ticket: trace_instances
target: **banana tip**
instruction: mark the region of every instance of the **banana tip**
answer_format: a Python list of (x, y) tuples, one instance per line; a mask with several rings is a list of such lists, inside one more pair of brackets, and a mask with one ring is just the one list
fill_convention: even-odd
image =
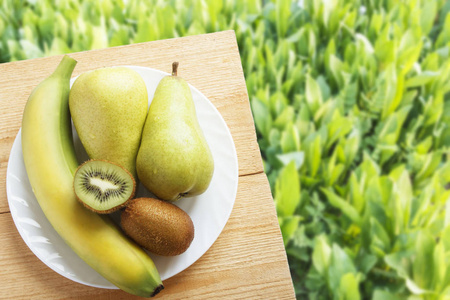
[(160, 291), (164, 289), (164, 287), (162, 284), (158, 286), (151, 295), (150, 297), (153, 297), (157, 295)]

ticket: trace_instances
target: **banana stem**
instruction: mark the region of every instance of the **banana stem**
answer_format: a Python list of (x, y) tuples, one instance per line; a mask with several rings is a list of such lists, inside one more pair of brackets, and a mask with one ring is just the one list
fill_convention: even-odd
[(66, 55), (64, 55), (64, 56), (60, 63), (52, 74), (51, 76), (56, 77), (67, 79), (71, 77), (73, 70), (78, 62), (76, 60)]
[(173, 62), (172, 67), (172, 76), (177, 76), (177, 71), (179, 63), (177, 62)]

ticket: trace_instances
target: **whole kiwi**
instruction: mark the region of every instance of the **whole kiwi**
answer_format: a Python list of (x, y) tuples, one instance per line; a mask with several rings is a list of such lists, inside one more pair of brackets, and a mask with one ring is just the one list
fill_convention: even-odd
[(153, 253), (163, 256), (173, 256), (178, 255), (186, 251), (189, 247), (194, 237), (194, 226), (192, 221), (188, 214), (174, 204), (153, 198), (138, 198), (131, 201), (121, 215), (121, 225), (126, 234), (142, 247)]

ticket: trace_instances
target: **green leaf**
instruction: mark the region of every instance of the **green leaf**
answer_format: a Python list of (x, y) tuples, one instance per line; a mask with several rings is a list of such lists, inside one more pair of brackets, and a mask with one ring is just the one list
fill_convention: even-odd
[(330, 263), (328, 270), (328, 285), (330, 290), (334, 291), (338, 290), (341, 284), (341, 278), (343, 278), (345, 274), (351, 273), (356, 274), (356, 269), (354, 265), (352, 260), (344, 250), (336, 244), (333, 244), (332, 247)]
[(292, 215), (294, 216), (280, 217), (279, 220), (280, 228), (282, 233), (282, 237), (284, 242), (284, 244), (286, 247), (293, 237), (299, 226), (299, 223), (302, 219), (302, 217), (297, 215)]
[(371, 54), (375, 52), (374, 48), (373, 48), (372, 44), (368, 38), (365, 35), (358, 33), (355, 35), (356, 40), (360, 42), (363, 46), (364, 51), (369, 54)]
[(288, 105), (288, 101), (286, 97), (283, 93), (279, 92), (276, 92), (270, 96), (269, 100), (271, 111), (274, 115), (278, 115), (282, 114), (282, 113)]
[(367, 253), (368, 254), (363, 254), (360, 258), (359, 256), (357, 261), (356, 262), (357, 267), (358, 265), (358, 270), (365, 274), (369, 273), (372, 269), (377, 263), (378, 262), (378, 258), (374, 255)]
[[(312, 240), (306, 235), (305, 230), (305, 225), (300, 225), (298, 229), (296, 231), (293, 237), (293, 245), (298, 248), (310, 248), (314, 247), (314, 244)], [(309, 254), (306, 258), (307, 261), (311, 260), (310, 259)], [(302, 259), (304, 258), (302, 254)]]
[(158, 27), (153, 26), (152, 24), (156, 23), (154, 16), (148, 17), (150, 16), (145, 15), (145, 11), (143, 11), (140, 15), (138, 22), (137, 30), (136, 34), (134, 38), (134, 43), (139, 43), (148, 41), (155, 40), (158, 38), (158, 32), (157, 34)]
[[(27, 58), (35, 58), (42, 57), (43, 55), (43, 53), (39, 47), (35, 44), (27, 40), (20, 40), (20, 46), (22, 47), (23, 51)], [(61, 52), (57, 53), (57, 54), (70, 52), (68, 51), (66, 52)]]
[(330, 175), (328, 183), (329, 186), (334, 185), (339, 179), (344, 172), (345, 170), (345, 166), (342, 164), (338, 164), (334, 166), (333, 165), (332, 171), (329, 173)]
[(323, 99), (325, 100), (329, 98), (330, 98), (330, 92), (331, 94), (330, 88), (325, 77), (321, 75), (319, 76), (318, 76), (316, 81), (318, 84), (320, 88), (321, 94)]
[(339, 100), (342, 104), (343, 111), (346, 113), (353, 109), (357, 101), (358, 91), (358, 86), (356, 82), (352, 82), (343, 86), (339, 94), (338, 98)]
[(295, 164), (297, 170), (299, 170), (303, 164), (304, 162), (304, 152), (300, 151), (296, 151), (294, 152), (290, 152), (282, 154), (277, 154), (277, 158), (282, 162), (284, 166), (288, 165), (289, 163), (293, 161)]
[(334, 193), (328, 190), (321, 188), (322, 192), (326, 195), (330, 204), (335, 207), (339, 209), (353, 222), (359, 226), (361, 225), (362, 221), (361, 217), (355, 208), (349, 203)]
[(320, 274), (325, 277), (327, 276), (328, 269), (331, 257), (331, 248), (328, 244), (325, 235), (321, 235), (315, 238), (315, 240), (314, 249), (312, 255), (312, 262), (315, 268), (318, 272)]
[(435, 271), (432, 263), (433, 259), (433, 255), (435, 247), (435, 242), (431, 235), (426, 231), (419, 231), (415, 246), (415, 250), (416, 254), (413, 264), (413, 277), (414, 282), (419, 288), (424, 289), (430, 289), (434, 271)]
[(424, 108), (425, 126), (430, 126), (435, 124), (440, 118), (442, 114), (444, 106), (444, 99), (442, 91), (436, 91), (436, 93), (428, 98)]
[(291, 1), (287, 0), (281, 0), (276, 2), (275, 6), (276, 12), (276, 25), (278, 36), (282, 37), (286, 36), (288, 25), (289, 19), (291, 12), (290, 5), (291, 7)]
[(450, 14), (447, 14), (445, 18), (445, 23), (444, 21), (443, 29), (441, 30), (439, 35), (436, 41), (435, 46), (437, 48), (439, 48), (443, 46), (450, 41)]
[(338, 292), (339, 296), (338, 300), (360, 300), (361, 296), (359, 290), (359, 286), (360, 276), (356, 275), (352, 273), (347, 273), (340, 278), (340, 283)]
[(312, 299), (314, 299), (318, 293), (317, 291), (321, 291), (325, 290), (326, 292), (326, 280), (319, 274), (317, 272), (314, 268), (311, 268), (307, 274), (306, 279), (304, 282), (306, 289), (309, 293), (308, 294), (308, 298), (310, 298), (309, 295), (311, 294), (313, 295)]
[(400, 296), (390, 292), (378, 289), (374, 292), (372, 299), (373, 300), (403, 300), (403, 297)]
[(370, 21), (369, 36), (372, 37), (376, 37), (381, 31), (381, 30), (384, 23), (383, 17), (384, 18), (386, 13), (378, 11), (375, 10), (373, 15)]
[(414, 64), (418, 59), (420, 55), (422, 48), (422, 41), (417, 42), (421, 35), (419, 27), (414, 27), (416, 28), (411, 28), (406, 31), (403, 35), (400, 42), (398, 58), (397, 59), (397, 66), (400, 71), (399, 75), (403, 77), (405, 75), (410, 71)]
[(396, 221), (397, 222), (401, 223), (401, 228), (407, 228), (410, 219), (411, 211), (411, 207), (413, 199), (413, 195), (412, 186), (410, 178), (408, 171), (401, 167), (398, 167), (399, 173), (398, 178), (395, 178), (395, 175), (391, 172), (390, 176), (394, 182), (394, 192), (393, 196), (400, 206), (398, 207), (400, 215), (397, 216)]
[(406, 88), (409, 88), (423, 86), (434, 80), (441, 73), (437, 72), (429, 71), (425, 71), (417, 75), (406, 80), (405, 85)]
[(300, 135), (296, 126), (291, 122), (286, 126), (286, 128), (281, 134), (281, 139), (280, 143), (281, 147), (283, 153), (294, 152), (299, 151), (301, 147), (300, 144)]
[(270, 114), (269, 108), (260, 100), (256, 98), (253, 98), (251, 102), (253, 116), (255, 121), (256, 127), (258, 130), (262, 135), (267, 137), (269, 135), (270, 129), (272, 125), (272, 118)]
[[(394, 41), (388, 40), (384, 38), (379, 38), (376, 43), (375, 46), (375, 53), (380, 63), (380, 67), (382, 70), (392, 63), (395, 62), (396, 56), (396, 46)], [(383, 33), (381, 34), (385, 34), (387, 33)]]
[(293, 161), (283, 168), (278, 177), (275, 186), (275, 199), (277, 211), (279, 217), (292, 216), (300, 202), (300, 182), (299, 178), (294, 161)]
[[(327, 126), (331, 126), (332, 120), (337, 110), (336, 104), (338, 103), (335, 101), (328, 101), (319, 107), (315, 114), (313, 119), (315, 123), (320, 124), (327, 124)], [(332, 130), (336, 130), (333, 127)]]
[[(3, 35), (5, 31), (5, 26), (6, 28), (5, 23), (5, 21), (4, 20), (0, 18), (0, 36), (2, 36)], [(26, 25), (25, 27), (27, 27)]]
[(280, 145), (280, 141), (281, 135), (280, 131), (276, 128), (271, 128), (270, 131), (268, 140), (270, 145), (276, 147)]
[(338, 139), (342, 138), (348, 134), (352, 129), (353, 125), (350, 119), (345, 117), (341, 116), (339, 110), (335, 109), (329, 121), (324, 119), (324, 123), (328, 121), (327, 129), (328, 133), (327, 149), (333, 145)]
[(307, 106), (306, 105), (302, 105), (299, 112), (298, 113), (296, 123), (298, 129), (302, 138), (303, 139), (307, 137), (310, 133), (311, 131), (315, 131), (315, 127), (314, 123), (310, 121), (311, 117), (310, 112)]
[(107, 37), (106, 30), (103, 19), (102, 20), (101, 26), (96, 26), (92, 27), (92, 33), (93, 37), (92, 40), (91, 49), (100, 49), (107, 48), (108, 46), (108, 42)]
[(110, 46), (112, 47), (117, 46), (126, 45), (130, 43), (130, 34), (127, 27), (125, 26), (120, 26), (112, 35), (110, 41)]
[(440, 294), (441, 298), (440, 296), (439, 300), (448, 300), (450, 296), (450, 286), (447, 286)]
[(25, 59), (25, 54), (23, 50), (21, 50), (21, 48), (18, 42), (10, 39), (6, 41), (8, 51), (11, 57), (11, 61), (20, 60)]
[(349, 186), (350, 190), (349, 193), (353, 207), (357, 210), (358, 213), (362, 213), (363, 209), (365, 205), (365, 200), (363, 197), (362, 190), (362, 186), (360, 186), (354, 172), (353, 171), (350, 175)]
[(314, 114), (318, 109), (323, 102), (322, 96), (319, 84), (309, 75), (307, 75), (306, 78), (306, 93), (305, 91), (306, 100), (308, 104), (310, 111)]
[(432, 146), (433, 142), (433, 138), (430, 136), (428, 136), (416, 146), (416, 152), (420, 155), (426, 155)]
[(359, 177), (365, 180), (372, 178), (378, 177), (380, 175), (381, 171), (379, 166), (367, 152), (364, 152), (363, 157), (363, 161), (360, 165), (358, 169), (358, 173)]
[(418, 183), (419, 182), (431, 176), (436, 170), (441, 163), (442, 159), (442, 154), (438, 152), (432, 152), (421, 156), (423, 158), (422, 162), (422, 166), (416, 175), (415, 179)]
[[(217, 19), (219, 15), (220, 16), (221, 11), (223, 8), (223, 0), (216, 1), (208, 0), (207, 2), (208, 10), (208, 14), (210, 21), (211, 28), (212, 30), (216, 30), (218, 29), (214, 27), (217, 23)], [(171, 27), (166, 25), (166, 27), (171, 28)], [(169, 7), (171, 6), (167, 6), (165, 7)], [(173, 14), (173, 12), (170, 13)]]
[(391, 102), (387, 105), (387, 109), (383, 111), (383, 116), (386, 117), (392, 113), (397, 110), (397, 109), (400, 105), (403, 98), (404, 90), (404, 76), (402, 73), (398, 73), (396, 79), (396, 88), (394, 96)]
[(316, 54), (317, 44), (317, 40), (316, 35), (314, 31), (312, 26), (308, 26), (306, 32), (307, 36), (308, 56), (309, 58), (314, 59)]
[(55, 21), (54, 32), (54, 36), (59, 37), (65, 41), (68, 41), (68, 28), (69, 30), (68, 22), (60, 12), (57, 12), (55, 15)]
[(398, 148), (396, 144), (400, 136), (401, 130), (402, 132), (403, 125), (410, 110), (411, 106), (408, 105), (403, 107), (398, 111), (389, 116), (386, 120), (378, 125), (377, 131), (378, 133), (377, 146), (381, 151), (382, 156), (381, 161), (382, 164), (388, 160), (397, 150)]
[(384, 260), (388, 266), (392, 268), (397, 272), (400, 277), (404, 278), (408, 278), (410, 273), (412, 269), (412, 264), (411, 259), (414, 255), (414, 251), (415, 250), (411, 249), (409, 250), (396, 252), (385, 256)]
[(293, 43), (297, 43), (301, 38), (304, 33), (304, 29), (302, 28), (296, 31), (296, 32), (292, 34), (288, 37), (287, 36), (286, 41)]
[(376, 81), (376, 87), (374, 95), (371, 97), (369, 110), (377, 113), (382, 111), (382, 120), (386, 119), (389, 115), (388, 111), (390, 111), (390, 106), (395, 98), (397, 89), (397, 76), (394, 64), (390, 64), (385, 67), (383, 72), (379, 75)]
[(420, 10), (421, 15), (420, 18), (420, 23), (422, 30), (423, 34), (426, 35), (430, 32), (433, 26), (433, 22), (435, 21), (435, 17), (437, 14), (437, 2), (435, 1), (425, 1), (422, 6)]
[(317, 134), (313, 140), (307, 144), (306, 152), (307, 156), (306, 157), (309, 170), (309, 174), (313, 177), (317, 174), (321, 161), (321, 154), (322, 150), (321, 147), (321, 138), (320, 134)]
[(389, 253), (391, 241), (387, 233), (383, 227), (375, 218), (371, 217), (370, 216), (371, 236), (371, 243), (370, 247), (372, 251), (373, 252), (381, 258), (385, 256), (386, 253)]
[(348, 167), (353, 163), (359, 153), (361, 140), (361, 135), (359, 129), (355, 128), (354, 128), (345, 141), (344, 152), (346, 160), (345, 161), (345, 165)]
[[(336, 53), (336, 43), (333, 37), (332, 39), (329, 39), (328, 43), (324, 52), (324, 62), (327, 73), (331, 73), (330, 66), (330, 61), (331, 55), (335, 55)], [(328, 75), (327, 77), (329, 77)]]
[(432, 282), (430, 286), (432, 290), (437, 291), (438, 291), (442, 290), (445, 286), (446, 285), (445, 278), (447, 267), (445, 263), (446, 261), (446, 256), (445, 249), (443, 243), (439, 242), (435, 247), (433, 255), (433, 271), (434, 269)]
[(280, 129), (282, 129), (287, 126), (287, 124), (293, 121), (295, 116), (295, 112), (293, 107), (291, 106), (286, 106), (282, 113), (278, 115), (273, 124), (275, 126)]
[(418, 286), (415, 282), (408, 278), (406, 280), (406, 285), (409, 290), (415, 295), (421, 295), (432, 294), (432, 292), (428, 290), (422, 288)]
[(332, 77), (336, 83), (337, 87), (343, 86), (345, 83), (344, 76), (343, 78), (343, 73), (348, 71), (347, 70), (346, 65), (338, 58), (333, 54), (331, 54), (329, 60), (329, 64), (328, 69), (330, 70)]
[(66, 43), (66, 42), (59, 38), (54, 38), (52, 42), (50, 50), (46, 51), (46, 55), (58, 55), (64, 53), (70, 53), (70, 50)]

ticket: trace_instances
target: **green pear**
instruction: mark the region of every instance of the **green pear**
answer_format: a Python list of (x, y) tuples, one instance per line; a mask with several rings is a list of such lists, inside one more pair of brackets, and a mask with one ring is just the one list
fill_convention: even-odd
[(185, 80), (177, 76), (178, 63), (174, 63), (172, 76), (166, 76), (159, 82), (149, 109), (136, 162), (138, 178), (147, 189), (160, 199), (174, 201), (183, 196), (193, 196), (201, 194), (206, 191), (212, 178), (214, 169), (214, 161), (209, 147), (198, 122), (195, 107), (190, 89)]
[(69, 107), (73, 122), (81, 142), (90, 158), (110, 161), (120, 165), (126, 169), (137, 178), (136, 169), (136, 158), (147, 113), (148, 105), (148, 95), (145, 83), (140, 75), (132, 69), (124, 67), (111, 67), (98, 69), (84, 73), (77, 78), (71, 89), (69, 97)]

